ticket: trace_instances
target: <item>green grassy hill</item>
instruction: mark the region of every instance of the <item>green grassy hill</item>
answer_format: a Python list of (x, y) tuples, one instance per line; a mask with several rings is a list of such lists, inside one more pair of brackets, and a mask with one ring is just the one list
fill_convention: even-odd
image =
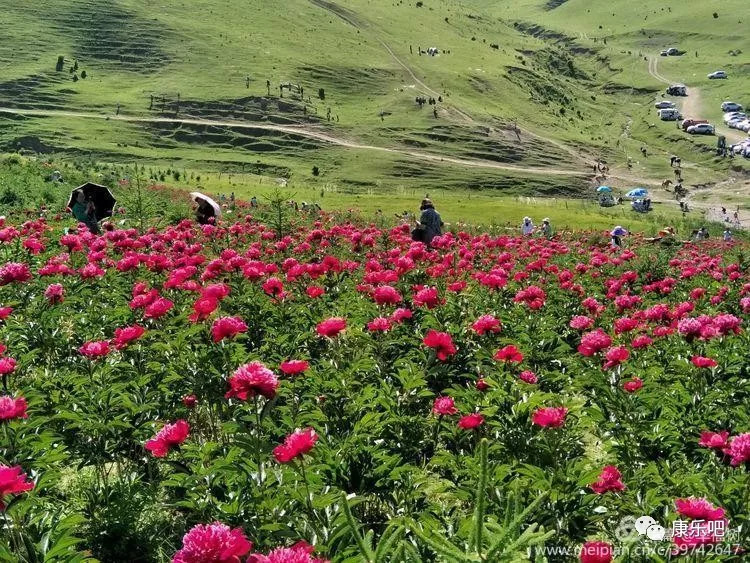
[[(744, 55), (733, 57), (727, 53), (742, 46), (741, 0), (669, 6), (653, 1), (592, 3), (585, 0), (371, 2), (366, 0), (290, 0), (277, 7), (261, 0), (201, 0), (189, 3), (148, 4), (138, 1), (51, 0), (43, 3), (17, 0), (0, 13), (0, 24), (8, 34), (0, 46), (0, 106), (18, 113), (1, 112), (0, 149), (49, 152), (110, 162), (139, 161), (154, 165), (282, 177), (313, 186), (338, 185), (354, 190), (390, 190), (395, 187), (496, 188), (512, 194), (577, 195), (590, 188), (592, 159), (606, 158), (623, 184), (656, 181), (669, 173), (667, 155), (680, 152), (694, 183), (706, 184), (725, 179), (729, 164), (715, 160), (710, 148), (715, 138), (693, 138), (655, 119), (653, 103), (665, 86), (650, 73), (647, 58), (668, 45), (686, 49), (685, 56), (659, 59), (659, 74), (698, 87), (706, 118), (718, 119), (718, 103), (727, 96), (741, 99), (748, 81)], [(715, 83), (704, 76), (719, 66), (730, 72), (730, 80)], [(279, 92), (279, 83), (301, 84), (304, 92)], [(435, 106), (415, 103), (418, 96), (440, 99)], [(418, 52), (434, 46), (443, 51), (436, 57)], [(61, 70), (55, 70), (59, 55), (65, 57)]]

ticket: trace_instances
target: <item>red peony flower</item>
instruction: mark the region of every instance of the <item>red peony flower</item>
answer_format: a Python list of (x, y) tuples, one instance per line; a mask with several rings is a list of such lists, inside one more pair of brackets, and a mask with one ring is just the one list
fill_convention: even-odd
[(45, 297), (50, 304), (58, 304), (64, 302), (64, 287), (58, 283), (48, 285), (44, 293)]
[(168, 313), (173, 308), (174, 304), (171, 300), (161, 297), (160, 297), (146, 307), (144, 315), (147, 318), (152, 318), (156, 319), (161, 317)]
[(486, 381), (485, 379), (480, 377), (477, 381), (475, 385), (476, 389), (482, 392), (487, 391), (490, 387), (490, 386)]
[(270, 296), (279, 299), (283, 299), (284, 295), (283, 284), (281, 280), (275, 277), (270, 277), (263, 283), (262, 287), (265, 293)]
[(519, 375), (519, 379), (524, 382), (532, 385), (538, 383), (538, 378), (535, 373), (529, 370), (524, 370)]
[(18, 263), (8, 262), (0, 268), (0, 287), (14, 282), (23, 283), (30, 281), (32, 277), (28, 264), (24, 263)]
[(444, 302), (439, 298), (438, 289), (433, 287), (431, 288), (424, 288), (419, 290), (415, 295), (413, 299), (414, 304), (419, 307), (425, 307), (429, 309), (432, 309)]
[(211, 524), (205, 525), (200, 524), (193, 527), (189, 532), (184, 535), (182, 542), (182, 548), (173, 556), (172, 563), (240, 563), (242, 557), (252, 549), (252, 543), (248, 541), (240, 528), (231, 529), (226, 525), (217, 521)]
[(600, 328), (582, 335), (581, 343), (578, 347), (578, 352), (585, 356), (592, 356), (598, 352), (610, 346), (612, 342), (611, 337)]
[(614, 554), (612, 545), (603, 541), (587, 541), (582, 547), (579, 558), (581, 563), (609, 563), (613, 561)]
[(273, 452), (274, 456), (279, 463), (285, 464), (311, 451), (318, 439), (318, 436), (312, 427), (306, 429), (296, 431), (285, 438), (284, 443), (274, 448)]
[(347, 327), (347, 322), (345, 318), (337, 317), (332, 317), (319, 323), (316, 328), (316, 332), (321, 336), (331, 338), (335, 337)]
[(388, 332), (391, 328), (391, 322), (389, 318), (383, 317), (378, 317), (370, 321), (367, 325), (367, 329), (371, 332)]
[(469, 430), (476, 429), (484, 423), (484, 417), (479, 413), (473, 413), (461, 417), (458, 422), (458, 428), (465, 430)]
[(533, 285), (517, 292), (514, 298), (514, 302), (521, 303), (525, 303), (530, 309), (534, 310), (542, 308), (546, 299), (546, 295), (542, 288), (535, 285)]
[(306, 371), (309, 367), (309, 362), (302, 360), (285, 360), (280, 365), (280, 369), (284, 374), (289, 375), (297, 375)]
[(435, 350), (437, 358), (441, 361), (446, 361), (451, 356), (455, 355), (457, 351), (450, 334), (446, 332), (440, 332), (430, 329), (423, 340), (424, 345)]
[(193, 305), (193, 312), (189, 317), (190, 322), (197, 322), (202, 321), (209, 317), (219, 306), (219, 300), (213, 296), (201, 296)]
[(442, 396), (436, 398), (433, 404), (432, 411), (435, 414), (439, 416), (445, 416), (454, 415), (458, 413), (457, 409), (454, 405), (454, 398), (447, 396)]
[(699, 520), (718, 520), (724, 518), (725, 510), (720, 507), (715, 507), (705, 498), (690, 497), (688, 498), (681, 498), (675, 499), (675, 506), (679, 515), (690, 519)]
[(483, 315), (476, 320), (472, 325), (472, 329), (479, 335), (483, 335), (489, 332), (492, 333), (497, 333), (501, 331), (502, 327), (500, 321), (491, 315)]
[(391, 316), (391, 320), (395, 323), (402, 323), (404, 320), (412, 318), (413, 315), (411, 310), (403, 308), (397, 308)]
[(238, 317), (222, 317), (214, 321), (211, 331), (213, 343), (217, 343), (226, 338), (232, 338), (238, 334), (247, 332), (248, 328), (244, 321)]
[(594, 324), (594, 320), (589, 317), (579, 315), (572, 318), (569, 324), (570, 327), (576, 330), (585, 330), (589, 328)]
[(317, 286), (310, 286), (306, 288), (306, 292), (307, 296), (314, 299), (319, 297), (325, 294), (324, 288)]
[(710, 368), (715, 367), (719, 364), (713, 359), (708, 357), (698, 356), (692, 356), (691, 361), (695, 367), (702, 368)]
[(255, 361), (238, 368), (228, 380), (231, 389), (225, 394), (226, 398), (236, 397), (243, 400), (260, 395), (270, 400), (274, 398), (279, 384), (277, 377), (273, 372), (260, 362)]
[(32, 481), (27, 481), (27, 477), (20, 466), (16, 466), (12, 467), (0, 464), (0, 510), (4, 510), (6, 497), (9, 495), (15, 495), (32, 490), (35, 486)]
[(643, 387), (643, 380), (637, 377), (633, 377), (633, 378), (623, 383), (623, 389), (629, 393), (633, 393), (637, 391)]
[(610, 369), (619, 365), (623, 362), (628, 359), (629, 355), (629, 351), (626, 347), (622, 346), (618, 346), (610, 349), (606, 353), (606, 361), (602, 369)]
[(707, 448), (721, 450), (728, 446), (729, 431), (723, 431), (719, 432), (703, 431), (700, 436), (699, 445)]
[(0, 396), (0, 421), (8, 421), (23, 418), (27, 418), (28, 416), (26, 412), (27, 408), (27, 401), (22, 397), (14, 398), (10, 396)]
[(315, 548), (302, 540), (290, 547), (280, 547), (273, 550), (267, 555), (259, 554), (251, 554), (246, 563), (331, 563), (324, 559), (311, 557)]
[(166, 424), (154, 437), (145, 443), (145, 449), (151, 452), (154, 457), (166, 457), (171, 448), (179, 446), (187, 439), (190, 429), (189, 425), (185, 420), (181, 419), (172, 424)]
[(182, 398), (182, 402), (185, 407), (189, 409), (193, 409), (196, 406), (197, 402), (197, 398), (193, 393)]
[(13, 311), (13, 307), (0, 307), (0, 320), (4, 320), (8, 318)]
[(372, 295), (373, 298), (378, 305), (394, 305), (402, 301), (402, 296), (394, 287), (387, 285), (376, 287)]
[(108, 355), (110, 351), (109, 342), (107, 341), (91, 341), (83, 344), (79, 349), (80, 354), (90, 359), (96, 359)]
[(522, 362), (524, 357), (517, 347), (513, 345), (507, 345), (495, 353), (494, 358), (499, 361), (514, 363), (518, 363)]
[(15, 370), (17, 363), (14, 358), (6, 357), (2, 357), (4, 358), (0, 358), (0, 376), (5, 376), (11, 373)]
[(132, 342), (141, 338), (145, 334), (146, 330), (142, 327), (138, 325), (131, 326), (120, 328), (116, 328), (113, 342), (116, 349), (120, 350), (124, 348)]
[(727, 447), (723, 450), (725, 454), (731, 457), (731, 465), (736, 467), (746, 463), (750, 462), (750, 433), (744, 433), (733, 438)]
[(544, 407), (538, 409), (532, 413), (532, 423), (542, 427), (548, 427), (557, 428), (563, 426), (567, 415), (569, 411), (564, 407)]
[(621, 472), (614, 466), (610, 465), (604, 467), (597, 480), (591, 486), (593, 491), (598, 494), (602, 494), (609, 491), (621, 491), (625, 489), (625, 485), (621, 480)]

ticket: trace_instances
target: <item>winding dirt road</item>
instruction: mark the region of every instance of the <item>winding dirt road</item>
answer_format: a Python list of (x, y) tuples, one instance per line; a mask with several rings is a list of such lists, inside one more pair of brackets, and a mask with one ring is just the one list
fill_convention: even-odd
[(425, 161), (453, 164), (467, 167), (493, 169), (530, 174), (574, 177), (582, 175), (579, 169), (527, 167), (503, 164), (485, 160), (457, 158), (410, 150), (384, 147), (359, 143), (341, 138), (322, 131), (301, 127), (270, 124), (260, 124), (244, 122), (188, 118), (145, 117), (124, 115), (110, 115), (94, 113), (50, 110), (42, 110), (7, 108), (0, 107), (0, 113), (42, 117), (63, 117), (145, 123), (167, 123), (210, 126), (244, 129), (264, 130), (296, 135), (347, 148), (362, 150), (377, 151), (401, 155)]
[[(703, 115), (704, 109), (702, 102), (700, 88), (691, 86), (688, 90), (688, 96), (682, 98), (680, 107), (682, 114), (685, 118), (699, 118)], [(725, 136), (728, 141), (733, 142), (738, 142), (748, 137), (740, 132), (727, 127), (720, 122), (715, 122), (715, 129), (717, 133)], [(659, 56), (650, 56), (648, 62), (648, 71), (651, 76), (665, 84), (672, 84), (674, 83), (659, 73), (658, 68)]]

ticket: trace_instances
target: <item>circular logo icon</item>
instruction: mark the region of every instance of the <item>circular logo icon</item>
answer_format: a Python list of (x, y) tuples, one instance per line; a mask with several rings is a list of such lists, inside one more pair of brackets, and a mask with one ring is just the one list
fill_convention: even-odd
[(655, 520), (649, 516), (642, 516), (635, 521), (635, 528), (640, 535), (645, 535), (649, 527), (658, 523)]

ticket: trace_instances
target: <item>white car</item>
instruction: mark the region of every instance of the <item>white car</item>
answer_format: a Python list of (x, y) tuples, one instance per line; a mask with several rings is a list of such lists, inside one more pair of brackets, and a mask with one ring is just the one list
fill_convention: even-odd
[(727, 74), (726, 72), (722, 70), (718, 70), (707, 75), (708, 79), (725, 79), (727, 78)]
[(742, 105), (730, 101), (726, 101), (721, 104), (721, 112), (741, 112), (743, 109)]
[(674, 102), (667, 100), (663, 100), (655, 103), (655, 108), (658, 109), (666, 109), (675, 108), (676, 106)]
[(739, 119), (743, 119), (747, 117), (746, 113), (740, 112), (730, 112), (725, 114), (723, 119), (725, 123), (728, 123), (735, 120)]
[(746, 119), (744, 119), (736, 124), (735, 128), (742, 131), (746, 132), (750, 131), (750, 120)]
[(710, 124), (697, 124), (687, 128), (687, 132), (691, 134), (701, 134), (714, 135), (714, 126)]

